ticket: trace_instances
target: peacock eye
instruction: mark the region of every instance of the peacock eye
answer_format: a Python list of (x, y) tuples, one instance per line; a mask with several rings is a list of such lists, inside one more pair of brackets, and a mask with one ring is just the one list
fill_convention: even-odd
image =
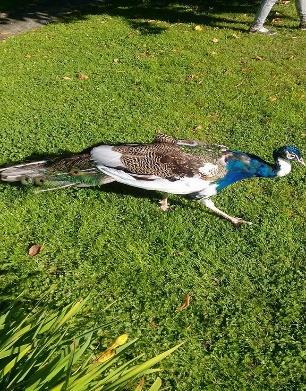
[(288, 160), (289, 158), (291, 160), (296, 158), (296, 155), (289, 152), (288, 151), (286, 155)]
[(36, 186), (40, 186), (44, 185), (45, 181), (45, 178), (43, 177), (38, 177), (34, 179), (34, 184), (38, 185)]
[(23, 177), (20, 179), (20, 182), (24, 185), (29, 185), (33, 183), (33, 179), (29, 177), (25, 176), (21, 176)]
[(78, 176), (80, 174), (80, 170), (76, 169), (71, 169), (70, 174), (70, 175), (74, 176)]

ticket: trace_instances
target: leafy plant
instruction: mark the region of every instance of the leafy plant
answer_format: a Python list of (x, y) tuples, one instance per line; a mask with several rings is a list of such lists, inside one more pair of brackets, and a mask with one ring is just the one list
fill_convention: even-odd
[[(4, 390), (23, 390), (27, 391), (48, 390), (56, 391), (103, 390), (123, 390), (127, 385), (132, 386), (136, 379), (160, 370), (154, 366), (177, 349), (179, 345), (137, 365), (133, 363), (143, 355), (138, 356), (126, 362), (122, 355), (136, 340), (128, 341), (128, 335), (124, 334), (118, 337), (106, 350), (95, 355), (88, 354), (93, 340), (93, 330), (89, 330), (76, 337), (71, 339), (68, 335), (67, 323), (73, 316), (79, 312), (85, 301), (79, 301), (66, 307), (61, 312), (49, 314), (46, 310), (41, 313), (37, 311), (29, 314), (25, 317), (21, 314), (14, 314), (13, 308), (0, 317), (0, 388)], [(151, 387), (150, 391), (159, 390), (162, 381), (158, 377)], [(135, 388), (139, 390), (143, 389), (143, 381)]]

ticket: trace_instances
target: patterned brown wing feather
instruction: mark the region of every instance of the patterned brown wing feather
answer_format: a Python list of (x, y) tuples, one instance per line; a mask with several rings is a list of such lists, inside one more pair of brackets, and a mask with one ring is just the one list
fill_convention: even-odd
[(58, 158), (48, 161), (48, 172), (71, 172), (72, 170), (76, 170), (80, 171), (85, 170), (97, 170), (93, 162), (89, 153), (81, 153), (83, 154), (74, 155), (70, 157), (62, 158)]
[(157, 134), (153, 142), (156, 143), (164, 143), (173, 144), (177, 144), (177, 140), (172, 137), (165, 134)]
[(154, 175), (172, 180), (181, 178), (182, 177), (191, 177), (195, 175), (199, 175), (199, 169), (203, 163), (203, 159), (202, 158), (185, 152), (177, 145), (169, 143), (155, 143), (157, 144), (133, 145), (126, 145), (113, 147), (113, 150), (122, 154), (121, 159), (126, 171), (138, 175)]

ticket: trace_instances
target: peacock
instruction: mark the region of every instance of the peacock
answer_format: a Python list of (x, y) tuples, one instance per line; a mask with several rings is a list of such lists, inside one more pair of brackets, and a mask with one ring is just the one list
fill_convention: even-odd
[(0, 169), (0, 180), (4, 182), (20, 182), (26, 185), (34, 184), (43, 188), (39, 191), (47, 191), (66, 188), (79, 188), (104, 185), (113, 182), (117, 182), (138, 188), (163, 192), (164, 196), (160, 202), (160, 208), (164, 211), (169, 209), (168, 194), (188, 195), (191, 199), (198, 200), (213, 212), (237, 226), (251, 223), (240, 218), (231, 216), (216, 207), (211, 198), (216, 195), (224, 188), (238, 181), (252, 177), (273, 178), (285, 176), (290, 173), (292, 160), (305, 165), (301, 152), (297, 147), (287, 145), (273, 151), (274, 162), (272, 165), (255, 155), (230, 149), (223, 145), (210, 145), (199, 141), (175, 139), (167, 135), (160, 134), (150, 143), (125, 144), (109, 145), (101, 144), (81, 153), (65, 157), (49, 158), (42, 160), (6, 167)]

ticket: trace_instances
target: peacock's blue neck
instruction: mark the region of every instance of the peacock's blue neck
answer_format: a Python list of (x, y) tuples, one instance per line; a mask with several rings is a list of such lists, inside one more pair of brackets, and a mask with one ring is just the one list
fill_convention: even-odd
[(216, 183), (217, 187), (217, 192), (234, 183), (241, 180), (254, 177), (273, 178), (279, 176), (283, 176), (289, 173), (291, 166), (289, 162), (279, 158), (275, 159), (275, 164), (271, 164), (254, 155), (245, 154), (240, 152), (234, 152), (226, 161), (226, 167), (227, 171), (224, 177), (219, 179)]

